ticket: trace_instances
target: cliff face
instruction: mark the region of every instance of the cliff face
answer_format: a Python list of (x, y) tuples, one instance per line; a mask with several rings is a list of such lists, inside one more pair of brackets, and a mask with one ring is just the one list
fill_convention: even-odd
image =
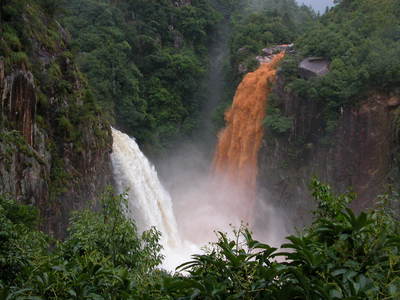
[(373, 206), (377, 195), (385, 192), (385, 188), (391, 181), (391, 172), (394, 167), (393, 159), (395, 144), (393, 133), (393, 123), (396, 109), (400, 104), (400, 98), (391, 95), (380, 93), (372, 93), (355, 107), (343, 107), (334, 131), (327, 136), (323, 135), (322, 124), (321, 105), (297, 98), (284, 89), (284, 78), (279, 76), (275, 89), (277, 105), (284, 116), (293, 118), (293, 125), (290, 131), (285, 135), (277, 135), (267, 129), (261, 154), (259, 185), (264, 196), (277, 205), (292, 214), (297, 224), (302, 224), (309, 218), (308, 210), (314, 206), (308, 187), (311, 177), (316, 176), (321, 180), (330, 184), (338, 193), (344, 192), (351, 186), (358, 196), (352, 205), (357, 211)]
[[(28, 5), (20, 11), (19, 34), (13, 37), (14, 45), (10, 42), (9, 34), (17, 32), (12, 29), (12, 18), (1, 38), (0, 48), (0, 97), (1, 101), (0, 112), (1, 119), (0, 138), (0, 193), (7, 194), (22, 203), (34, 205), (39, 208), (41, 220), (41, 228), (57, 237), (63, 237), (68, 219), (71, 211), (88, 207), (98, 196), (107, 184), (112, 182), (109, 155), (112, 143), (109, 125), (105, 122), (80, 73), (73, 61), (73, 55), (69, 52), (67, 35), (58, 23), (44, 15), (40, 8)], [(15, 57), (24, 57), (16, 61)], [(33, 23), (33, 19), (41, 21)], [(18, 43), (14, 41), (19, 38)]]

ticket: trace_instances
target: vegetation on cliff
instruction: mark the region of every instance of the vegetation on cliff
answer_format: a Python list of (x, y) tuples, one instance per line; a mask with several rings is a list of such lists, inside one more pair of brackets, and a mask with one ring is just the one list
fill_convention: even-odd
[[(380, 1), (372, 0), (342, 0), (325, 14), (303, 35), (295, 41), (296, 55), (287, 58), (284, 64), (282, 73), (286, 80), (286, 88), (303, 99), (313, 103), (319, 103), (322, 110), (324, 131), (329, 133), (335, 130), (336, 121), (344, 107), (357, 105), (360, 99), (365, 99), (371, 92), (399, 94), (398, 87), (400, 80), (400, 44), (399, 40), (400, 32), (400, 3), (395, 0)], [(321, 57), (329, 61), (329, 73), (322, 77), (307, 79), (300, 77), (298, 70), (298, 64), (302, 58), (311, 56), (316, 57)]]
[(387, 206), (395, 195), (388, 195), (380, 198), (381, 207), (356, 216), (347, 206), (354, 197), (352, 193), (335, 196), (327, 186), (314, 179), (312, 183), (313, 195), (318, 204), (313, 224), (302, 233), (288, 237), (288, 242), (279, 250), (255, 240), (246, 228), (238, 229), (235, 240), (230, 240), (225, 233), (218, 233), (219, 240), (203, 254), (193, 256), (193, 260), (182, 265), (176, 275), (169, 274), (156, 268), (161, 259), (158, 233), (155, 229), (138, 236), (134, 223), (124, 217), (124, 196), (113, 196), (111, 192), (107, 192), (101, 202), (104, 208), (103, 212), (82, 211), (72, 216), (68, 239), (63, 242), (54, 243), (45, 235), (34, 230), (35, 218), (31, 208), (19, 205), (5, 197), (0, 197), (0, 269), (8, 272), (0, 272), (0, 296), (4, 299), (192, 299), (324, 299), (397, 299), (400, 295), (400, 222)]
[[(93, 127), (100, 142), (100, 138), (105, 136), (108, 132), (101, 132), (103, 128), (93, 123), (99, 122), (100, 109), (92, 95), (84, 78), (74, 64), (74, 55), (70, 52), (68, 36), (66, 32), (54, 18), (54, 14), (59, 10), (61, 5), (58, 1), (48, 0), (27, 1), (23, 0), (16, 1), (4, 1), (0, 7), (1, 17), (0, 59), (2, 73), (2, 92), (6, 98), (7, 89), (13, 88), (13, 82), (6, 84), (7, 77), (21, 70), (27, 73), (32, 73), (34, 91), (32, 97), (34, 102), (33, 107), (34, 115), (32, 120), (20, 120), (22, 121), (36, 122), (40, 129), (52, 129), (54, 138), (68, 142), (73, 142), (77, 150), (82, 150), (82, 128), (86, 124)], [(14, 124), (2, 115), (4, 124), (16, 127), (20, 124)], [(21, 99), (27, 103), (31, 99)]]
[(178, 1), (167, 0), (159, 1), (145, 1), (141, 0), (127, 1), (74, 0), (66, 2), (64, 22), (72, 35), (81, 70), (87, 75), (95, 96), (108, 114), (110, 119), (126, 132), (136, 137), (140, 143), (151, 144), (153, 148), (159, 146), (167, 146), (172, 139), (189, 132), (195, 126), (194, 114), (199, 110), (200, 102), (194, 95), (207, 64), (207, 47), (213, 28), (221, 17), (208, 0)]
[(233, 11), (231, 21), (232, 25), (232, 36), (230, 40), (230, 60), (226, 66), (226, 91), (225, 96), (215, 114), (215, 123), (218, 128), (224, 126), (224, 112), (231, 103), (236, 89), (242, 78), (248, 72), (254, 71), (259, 65), (259, 61), (255, 58), (258, 56), (264, 56), (263, 49), (275, 46), (281, 44), (290, 44), (311, 25), (310, 24), (316, 17), (315, 13), (306, 6), (300, 6), (293, 0), (285, 0), (269, 1), (248, 1), (241, 5), (237, 5)]
[[(270, 1), (257, 1), (246, 7), (246, 11), (237, 11), (233, 18), (233, 35), (231, 41), (230, 49), (232, 54), (231, 61), (232, 68), (237, 72), (241, 72), (237, 69), (241, 63), (246, 70), (240, 73), (253, 70), (258, 64), (255, 57), (263, 54), (262, 49), (275, 45), (292, 43), (299, 35), (304, 33), (307, 28), (311, 26), (311, 22), (317, 18), (314, 12), (305, 6), (300, 6), (293, 0), (288, 0)], [(241, 75), (236, 73), (235, 75)]]
[(71, 33), (81, 69), (88, 77), (96, 99), (100, 101), (103, 109), (108, 113), (109, 119), (126, 132), (134, 136), (142, 144), (149, 144), (153, 150), (158, 146), (164, 147), (170, 145), (174, 138), (180, 137), (191, 132), (198, 122), (196, 117), (204, 100), (199, 92), (200, 84), (207, 67), (208, 45), (213, 40), (216, 25), (223, 17), (231, 19), (233, 35), (230, 45), (231, 57), (230, 67), (226, 71), (232, 86), (226, 96), (227, 102), (231, 100), (233, 91), (243, 73), (238, 71), (240, 64), (248, 71), (258, 65), (254, 58), (264, 48), (274, 44), (289, 43), (307, 28), (308, 24), (315, 16), (311, 10), (305, 6), (299, 7), (294, 0), (266, 1), (223, 1), (219, 0), (175, 1), (130, 1), (107, 2), (95, 0), (73, 1), (66, 3), (63, 21)]
[[(275, 137), (266, 141), (265, 159), (270, 166), (277, 162), (273, 168), (280, 174), (276, 178), (289, 178), (288, 183), (277, 195), (284, 191), (291, 200), (290, 188), (297, 191), (301, 185), (305, 199), (307, 194), (303, 178), (316, 174), (341, 191), (352, 184), (363, 200), (353, 203), (354, 207), (361, 208), (372, 204), (376, 195), (387, 189), (389, 184), (398, 188), (399, 168), (398, 150), (399, 146), (399, 117), (400, 91), (398, 87), (400, 82), (399, 2), (392, 0), (383, 1), (365, 0), (342, 0), (320, 17), (299, 37), (294, 42), (294, 50), (286, 56), (282, 64), (274, 90), (274, 94), (270, 99), (265, 123), (268, 136)], [(324, 75), (318, 74), (318, 66), (314, 63), (315, 73), (299, 68), (300, 63), (308, 62), (313, 58), (320, 59), (328, 72)], [(272, 178), (267, 175), (266, 182), (271, 182)], [(276, 174), (269, 169), (265, 173)]]
[[(2, 98), (14, 105), (1, 107), (0, 156), (0, 299), (116, 299), (316, 299), (400, 299), (400, 222), (389, 206), (399, 197), (395, 193), (380, 197), (378, 208), (356, 215), (347, 207), (354, 197), (351, 193), (335, 196), (329, 187), (316, 180), (312, 181), (312, 191), (318, 207), (312, 225), (299, 234), (290, 236), (280, 250), (255, 240), (247, 229), (239, 228), (233, 241), (224, 233), (218, 233), (219, 240), (206, 251), (181, 266), (175, 275), (156, 268), (162, 260), (159, 232), (155, 228), (139, 235), (133, 221), (126, 217), (126, 197), (106, 192), (102, 199), (93, 199), (87, 187), (98, 188), (98, 165), (107, 161), (110, 141), (109, 128), (102, 116), (102, 109), (121, 126), (144, 142), (165, 146), (170, 139), (191, 130), (194, 125), (192, 116), (201, 103), (192, 96), (204, 70), (209, 33), (218, 20), (218, 15), (207, 0), (160, 1), (138, 0), (126, 1), (74, 0), (66, 3), (64, 21), (72, 32), (80, 65), (88, 77), (94, 92), (74, 64), (75, 55), (68, 45), (68, 35), (53, 17), (60, 7), (57, 0), (3, 0), (0, 4), (1, 21), (0, 54), (0, 85)], [(394, 92), (399, 80), (398, 2), (393, 0), (343, 0), (297, 41), (297, 55), (287, 60), (282, 72), (290, 82), (286, 87), (302, 98), (323, 102), (326, 129), (330, 128), (343, 105), (354, 105), (362, 93), (372, 89)], [(282, 8), (270, 6), (260, 12), (235, 17), (232, 44), (232, 65), (237, 66), (244, 61), (251, 68), (250, 58), (269, 44), (287, 43), (295, 39), (313, 15), (305, 8), (298, 8), (292, 0), (265, 1), (268, 5), (283, 4)], [(307, 80), (301, 79), (295, 71), (299, 58), (310, 55), (320, 55), (331, 60), (331, 72), (324, 77)], [(57, 241), (37, 230), (40, 220), (54, 218), (47, 231), (59, 230), (73, 203), (95, 201), (91, 210), (77, 211), (70, 219), (69, 234), (64, 241)], [(265, 123), (280, 135), (290, 130), (291, 118), (281, 116), (277, 107), (271, 106), (273, 113)], [(86, 183), (79, 195), (72, 193), (68, 201), (58, 197), (82, 182)], [(28, 185), (19, 184), (24, 180), (43, 189), (26, 192)], [(17, 116), (32, 116), (21, 130)], [(39, 205), (39, 211), (20, 202)], [(6, 92), (10, 82), (17, 87)], [(10, 183), (18, 187), (9, 190)]]
[(85, 206), (96, 194), (97, 184), (106, 185), (111, 175), (100, 173), (107, 172), (108, 155), (111, 139), (109, 128), (95, 99), (92, 94), (84, 77), (74, 62), (74, 57), (69, 46), (68, 34), (55, 18), (60, 8), (60, 1), (46, 0), (27, 1), (23, 0), (1, 1), (0, 10), (1, 23), (0, 30), (0, 95), (2, 103), (0, 110), (0, 154), (1, 158), (0, 171), (0, 191), (9, 194), (20, 202), (38, 206), (40, 210), (42, 228), (60, 237), (65, 230), (63, 224), (67, 223), (69, 209)]

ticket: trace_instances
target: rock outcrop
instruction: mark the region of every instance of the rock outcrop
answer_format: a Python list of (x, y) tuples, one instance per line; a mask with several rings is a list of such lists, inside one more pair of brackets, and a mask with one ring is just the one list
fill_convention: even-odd
[(351, 186), (358, 196), (351, 206), (359, 211), (375, 205), (376, 196), (384, 192), (391, 180), (390, 175), (394, 166), (393, 157), (395, 146), (392, 126), (396, 108), (400, 105), (399, 98), (392, 95), (377, 92), (369, 94), (358, 106), (342, 108), (335, 130), (328, 137), (323, 131), (321, 109), (317, 103), (298, 98), (284, 89), (284, 78), (278, 76), (275, 92), (278, 96), (277, 104), (284, 116), (292, 118), (293, 124), (291, 131), (284, 136), (279, 136), (268, 130), (265, 136), (263, 149), (261, 151), (259, 184), (262, 188), (261, 193), (276, 205), (292, 215), (297, 225), (303, 224), (310, 218), (309, 211), (314, 205), (308, 187), (311, 177), (316, 176), (322, 181), (329, 183), (337, 193), (345, 192)]
[[(112, 144), (110, 127), (105, 121), (91, 96), (86, 83), (73, 61), (73, 57), (68, 48), (67, 34), (58, 23), (46, 17), (42, 12), (32, 9), (22, 12), (19, 27), (29, 39), (29, 44), (21, 46), (18, 53), (24, 52), (26, 59), (19, 61), (11, 61), (15, 49), (7, 47), (7, 40), (2, 40), (0, 56), (0, 141), (0, 194), (6, 194), (21, 203), (35, 205), (40, 211), (41, 229), (58, 238), (63, 238), (71, 211), (92, 206), (107, 185), (112, 183), (111, 166), (109, 155)], [(41, 28), (36, 28), (30, 23), (33, 18), (44, 18), (38, 24), (46, 24), (48, 31), (39, 32)]]
[(36, 98), (34, 78), (32, 73), (27, 71), (19, 70), (7, 76), (4, 73), (4, 62), (0, 62), (0, 71), (3, 75), (2, 77), (4, 82), (1, 95), (1, 99), (3, 118), (6, 118), (14, 128), (21, 132), (27, 143), (32, 146), (34, 142), (34, 129), (37, 99)]
[(327, 74), (329, 71), (329, 62), (328, 60), (321, 57), (308, 57), (301, 61), (299, 65), (299, 70), (300, 74), (304, 79), (308, 79), (314, 77), (320, 77)]
[(258, 56), (256, 56), (256, 60), (261, 64), (262, 63), (267, 63), (271, 61), (275, 55), (283, 51), (288, 52), (286, 51), (291, 51), (292, 47), (293, 49), (294, 44), (281, 44), (283, 45), (278, 45), (271, 47), (262, 49), (262, 55)]

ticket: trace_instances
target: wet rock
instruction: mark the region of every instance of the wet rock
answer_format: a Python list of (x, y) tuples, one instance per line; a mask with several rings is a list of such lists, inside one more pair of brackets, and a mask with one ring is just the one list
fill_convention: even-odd
[(283, 51), (287, 51), (293, 48), (294, 44), (284, 44), (280, 45), (275, 45), (277, 46), (262, 49), (262, 52), (267, 56), (271, 56), (278, 53)]
[(322, 181), (330, 184), (335, 192), (343, 193), (351, 186), (358, 196), (352, 207), (359, 211), (374, 206), (377, 195), (385, 192), (385, 188), (390, 181), (390, 175), (394, 166), (392, 159), (395, 147), (393, 137), (392, 126), (395, 115), (392, 105), (400, 105), (399, 101), (394, 97), (385, 94), (375, 93), (369, 95), (355, 107), (343, 107), (342, 112), (332, 132), (327, 137), (323, 129), (322, 103), (311, 102), (291, 94), (289, 90), (285, 90), (285, 79), (279, 75), (276, 82), (275, 92), (278, 96), (276, 105), (280, 108), (282, 115), (293, 119), (293, 126), (286, 136), (278, 136), (267, 130), (264, 141), (264, 145), (260, 153), (260, 173), (259, 180), (260, 192), (277, 206), (290, 214), (296, 225), (304, 225), (311, 218), (310, 211), (315, 204), (309, 190), (309, 183), (312, 177), (316, 176)]
[(262, 51), (265, 55), (270, 56), (274, 54), (274, 49), (272, 48), (266, 48), (262, 49)]
[(174, 48), (179, 49), (183, 47), (184, 45), (184, 38), (182, 34), (171, 25), (170, 26), (169, 24), (168, 29), (171, 33), (173, 37)]
[(257, 56), (256, 59), (259, 63), (267, 63), (271, 61), (272, 60), (271, 57), (267, 56)]
[(287, 51), (293, 47), (293, 44), (283, 44), (281, 45), (277, 45), (273, 47), (261, 49), (264, 55), (257, 56), (256, 59), (259, 63), (267, 63), (271, 61), (274, 55), (275, 55), (283, 51)]
[[(112, 148), (112, 141), (110, 127), (100, 113), (91, 112), (88, 118), (79, 118), (76, 112), (91, 109), (85, 97), (87, 87), (72, 59), (63, 55), (70, 50), (67, 46), (67, 34), (58, 23), (56, 29), (60, 30), (62, 39), (53, 41), (56, 46), (50, 49), (31, 36), (32, 53), (29, 64), (35, 67), (35, 77), (26, 65), (10, 65), (6, 71), (4, 60), (0, 58), (0, 194), (7, 194), (21, 203), (33, 205), (39, 209), (42, 230), (58, 238), (64, 238), (71, 211), (92, 207), (106, 187), (113, 183), (111, 165), (109, 154)], [(48, 66), (56, 62), (60, 70), (55, 80), (64, 82), (66, 86), (62, 91), (49, 82)], [(62, 117), (73, 125), (78, 138), (72, 138), (60, 124)], [(39, 94), (45, 99), (46, 104), (40, 104)]]
[(2, 80), (3, 84), (1, 99), (1, 102), (3, 118), (5, 118), (12, 124), (14, 128), (21, 132), (28, 144), (32, 146), (33, 144), (35, 116), (36, 114), (36, 106), (37, 102), (34, 81), (32, 73), (20, 70), (7, 76)]
[(239, 48), (237, 51), (238, 54), (242, 54), (248, 52), (249, 49), (246, 47), (241, 47), (243, 48)]
[(244, 74), (248, 72), (248, 69), (246, 65), (244, 64), (239, 64), (238, 67), (238, 73), (240, 74)]
[(328, 73), (329, 71), (329, 61), (326, 59), (319, 57), (308, 57), (300, 62), (299, 67), (300, 74), (304, 79), (308, 79), (314, 77), (320, 77)]
[(390, 97), (387, 102), (387, 105), (390, 107), (396, 107), (400, 105), (400, 97), (392, 96), (394, 97)]

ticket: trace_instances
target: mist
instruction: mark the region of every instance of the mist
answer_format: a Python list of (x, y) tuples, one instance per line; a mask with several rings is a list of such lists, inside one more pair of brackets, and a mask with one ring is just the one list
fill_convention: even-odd
[(326, 7), (331, 7), (334, 5), (333, 0), (295, 0), (300, 4), (304, 4), (308, 6), (310, 6), (316, 11), (323, 13), (325, 12)]
[(242, 184), (228, 174), (221, 170), (217, 171), (211, 168), (217, 140), (217, 134), (212, 123), (212, 115), (224, 95), (224, 86), (223, 67), (229, 56), (229, 49), (228, 45), (230, 34), (228, 23), (221, 24), (220, 33), (221, 38), (216, 40), (211, 50), (210, 65), (207, 78), (203, 82), (201, 91), (204, 95), (205, 102), (200, 115), (200, 122), (198, 130), (194, 132), (193, 137), (178, 141), (168, 155), (157, 159), (156, 165), (162, 183), (171, 196), (173, 203), (173, 208), (181, 238), (200, 247), (216, 240), (216, 231), (222, 231), (232, 237), (233, 229), (237, 229), (243, 224), (254, 233), (255, 238), (274, 246), (279, 247), (291, 230), (291, 224), (283, 211), (279, 211), (271, 205), (265, 195), (256, 192), (254, 188)]
[(255, 192), (244, 186), (239, 185), (235, 179), (230, 178), (228, 174), (216, 173), (212, 170), (210, 158), (202, 153), (194, 144), (187, 142), (179, 147), (172, 156), (157, 165), (165, 173), (161, 177), (163, 185), (170, 194), (173, 201), (173, 207), (179, 230), (182, 239), (201, 247), (208, 243), (217, 241), (215, 231), (220, 231), (232, 236), (233, 228), (237, 229), (242, 225), (248, 226), (253, 233), (255, 238), (277, 247), (283, 242), (285, 237), (291, 232), (291, 225), (285, 213), (270, 205), (264, 195), (258, 194), (255, 202), (248, 196)]

